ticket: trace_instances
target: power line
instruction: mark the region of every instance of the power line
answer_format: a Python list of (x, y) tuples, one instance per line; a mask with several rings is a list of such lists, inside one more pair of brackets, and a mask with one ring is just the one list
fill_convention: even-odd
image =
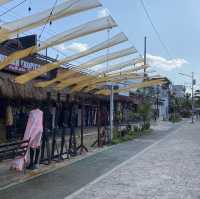
[(49, 17), (48, 17), (46, 22), (42, 29), (41, 34), (40, 32), (39, 37), (40, 39), (46, 27), (48, 22), (50, 21), (51, 17), (53, 14), (53, 12), (57, 4), (58, 0), (55, 0), (54, 4), (49, 15)]
[(20, 6), (28, 0), (24, 0), (22, 1), (16, 5), (10, 8), (1, 14), (0, 15), (1, 18), (3, 16), (10, 12), (16, 8)]
[(170, 53), (168, 48), (165, 43), (162, 39), (161, 36), (153, 22), (149, 13), (147, 9), (143, 0), (140, 0), (142, 6), (149, 21), (154, 31), (158, 38), (158, 39), (160, 42), (162, 46), (169, 58), (172, 58), (171, 53)]

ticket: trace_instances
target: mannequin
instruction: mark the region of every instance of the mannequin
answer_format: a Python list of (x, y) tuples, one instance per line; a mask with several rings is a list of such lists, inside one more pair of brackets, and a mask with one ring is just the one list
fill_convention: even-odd
[[(28, 121), (24, 135), (23, 141), (24, 140), (29, 140), (30, 155), (30, 163), (28, 167), (26, 168), (30, 169), (34, 169), (38, 167), (38, 162), (40, 150), (41, 139), (43, 131), (43, 113), (39, 108), (39, 104), (35, 104), (34, 107), (34, 108), (29, 114)], [(22, 171), (26, 162), (27, 162), (28, 158), (28, 154), (26, 153), (24, 157), (21, 157), (13, 161), (11, 165), (11, 168), (16, 170), (18, 171)], [(35, 159), (34, 157), (35, 155)]]
[(30, 138), (30, 144), (29, 142), (30, 148), (30, 162), (28, 167), (26, 168), (31, 170), (39, 168), (39, 159), (40, 149), (41, 139), (43, 131), (43, 113), (39, 108), (39, 104), (35, 104), (35, 108), (30, 112), (28, 122), (27, 124), (25, 133), (24, 138)]

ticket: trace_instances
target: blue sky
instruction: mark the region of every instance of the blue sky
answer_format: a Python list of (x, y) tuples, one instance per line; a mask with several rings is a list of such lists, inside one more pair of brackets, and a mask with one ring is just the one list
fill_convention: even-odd
[[(190, 80), (184, 77), (177, 75), (178, 72), (191, 73), (193, 70), (196, 74), (197, 82), (200, 77), (199, 57), (200, 45), (200, 26), (199, 22), (200, 14), (199, 10), (200, 2), (197, 0), (170, 0), (166, 1), (162, 0), (144, 0), (146, 6), (156, 27), (169, 50), (173, 60), (178, 58), (186, 60), (188, 63), (170, 71), (166, 71), (158, 68), (156, 70), (170, 77), (173, 82), (180, 83), (189, 82)], [(139, 0), (133, 0), (117, 1), (112, 0), (108, 1), (104, 0), (104, 5), (108, 7), (124, 31), (140, 51), (143, 52), (143, 38), (145, 34), (148, 38), (148, 53), (154, 56), (158, 56), (167, 59), (172, 59), (167, 54), (161, 45), (150, 24), (146, 16)]]
[[(182, 84), (191, 82), (189, 81), (191, 80), (178, 75), (177, 72), (190, 73), (194, 71), (198, 84), (198, 79), (200, 79), (199, 59), (200, 41), (200, 26), (199, 24), (200, 14), (199, 10), (200, 4), (199, 0), (170, 0), (166, 1), (162, 0), (144, 0), (146, 6), (153, 21), (163, 40), (170, 52), (170, 58), (160, 43), (147, 18), (141, 5), (140, 0), (102, 0), (104, 7), (108, 8), (111, 14), (117, 22), (120, 28), (112, 31), (111, 36), (122, 30), (127, 35), (131, 42), (111, 49), (111, 53), (119, 48), (128, 47), (133, 44), (143, 54), (143, 41), (145, 34), (148, 38), (147, 51), (149, 55), (149, 60), (153, 68), (159, 73), (165, 75), (171, 79), (173, 83)], [(82, 13), (54, 22), (52, 26), (48, 26), (42, 36), (43, 40), (53, 35), (99, 17), (104, 11), (102, 13), (103, 8), (97, 8), (99, 9), (92, 10)], [(49, 8), (54, 4), (54, 0), (28, 0), (27, 3), (0, 18), (4, 21), (10, 21), (30, 14), (27, 9), (30, 4), (32, 8), (31, 14), (42, 10)], [(69, 49), (74, 47), (88, 47), (94, 45), (94, 42), (106, 40), (108, 34), (105, 32), (98, 33), (65, 43), (63, 49), (64, 53), (68, 54), (70, 53)], [(1, 13), (5, 10), (19, 2), (19, 0), (14, 0), (14, 1), (0, 8)], [(97, 56), (97, 54), (82, 60), (78, 60), (76, 64), (83, 62)], [(36, 33), (41, 32), (41, 28), (36, 29), (31, 31), (31, 33)], [(56, 56), (56, 51), (51, 51), (52, 56)], [(105, 51), (99, 54), (105, 54)]]

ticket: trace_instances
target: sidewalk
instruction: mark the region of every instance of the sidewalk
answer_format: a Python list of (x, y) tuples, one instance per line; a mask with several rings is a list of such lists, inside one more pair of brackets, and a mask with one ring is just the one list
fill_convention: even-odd
[[(173, 124), (165, 124), (164, 122), (163, 126), (167, 126), (171, 129), (167, 130), (154, 131), (150, 134), (144, 135), (139, 138), (129, 142), (109, 147), (107, 149), (89, 156), (81, 160), (63, 167), (47, 173), (35, 178), (0, 191), (0, 195), (5, 199), (19, 199), (17, 198), (23, 199), (27, 198), (32, 199), (60, 199), (65, 197), (69, 195), (83, 187), (97, 178), (103, 175), (111, 170), (115, 167), (126, 161), (139, 153), (151, 145), (164, 137), (175, 129), (182, 125), (180, 124), (175, 125)], [(16, 193), (22, 193), (19, 195)]]
[[(103, 149), (99, 149), (91, 148), (92, 143), (96, 140), (97, 135), (97, 131), (96, 128), (91, 128), (89, 129), (85, 129), (84, 139), (84, 143), (87, 147), (89, 151), (89, 153), (80, 155), (76, 157), (71, 158), (61, 162), (58, 162), (52, 161), (51, 165), (45, 165), (41, 164), (39, 169), (32, 171), (26, 170), (26, 173), (13, 171), (9, 170), (10, 160), (6, 161), (0, 162), (0, 190), (5, 187), (10, 186), (14, 184), (28, 180), (46, 173), (50, 172), (68, 165), (74, 162), (94, 154), (100, 151), (105, 150)], [(78, 135), (77, 138), (77, 146), (79, 146), (80, 142), (80, 135)], [(68, 142), (68, 136), (65, 141)], [(78, 132), (77, 130), (77, 134), (79, 133), (80, 129)]]
[(200, 199), (200, 130), (200, 123), (190, 124), (192, 123), (187, 122), (182, 127), (160, 141), (152, 145), (146, 149), (106, 174), (97, 179), (92, 183), (86, 186), (77, 192), (64, 199), (92, 199), (96, 198), (101, 199), (172, 199)]
[[(97, 134), (97, 129), (95, 128), (88, 128), (90, 129), (85, 129), (84, 138), (84, 142), (88, 149), (89, 149), (89, 153), (79, 156), (69, 159), (71, 160), (66, 160), (62, 162), (52, 162), (51, 165), (40, 165), (40, 169), (33, 171), (26, 170), (26, 175), (21, 172), (11, 171), (9, 170), (10, 160), (8, 161), (0, 162), (0, 189), (11, 186), (18, 183), (31, 179), (44, 174), (50, 172), (68, 165), (74, 162), (89, 156), (106, 149), (107, 147), (102, 148), (104, 149), (91, 148), (92, 143), (96, 140)], [(172, 124), (168, 122), (158, 122), (153, 124), (152, 129), (155, 130), (168, 130), (171, 128)], [(80, 141), (80, 136), (78, 136), (77, 139), (77, 145), (79, 145)]]

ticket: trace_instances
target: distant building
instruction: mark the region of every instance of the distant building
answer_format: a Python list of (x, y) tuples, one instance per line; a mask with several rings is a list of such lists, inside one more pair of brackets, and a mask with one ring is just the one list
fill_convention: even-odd
[(156, 86), (155, 88), (156, 92), (156, 100), (154, 104), (156, 110), (157, 109), (158, 111), (158, 117), (163, 120), (168, 120), (169, 118), (169, 106), (170, 90), (169, 85), (164, 85), (160, 86)]
[(153, 97), (154, 102), (153, 105), (154, 113), (157, 114), (157, 117), (162, 120), (168, 120), (169, 118), (169, 105), (170, 95), (171, 85), (170, 81), (166, 78), (165, 79), (167, 82), (168, 80), (168, 83), (164, 85), (160, 86), (159, 85), (151, 87), (149, 90), (148, 88), (149, 94), (152, 98)]
[(185, 96), (186, 89), (184, 85), (172, 85), (172, 94), (177, 98), (184, 98)]

